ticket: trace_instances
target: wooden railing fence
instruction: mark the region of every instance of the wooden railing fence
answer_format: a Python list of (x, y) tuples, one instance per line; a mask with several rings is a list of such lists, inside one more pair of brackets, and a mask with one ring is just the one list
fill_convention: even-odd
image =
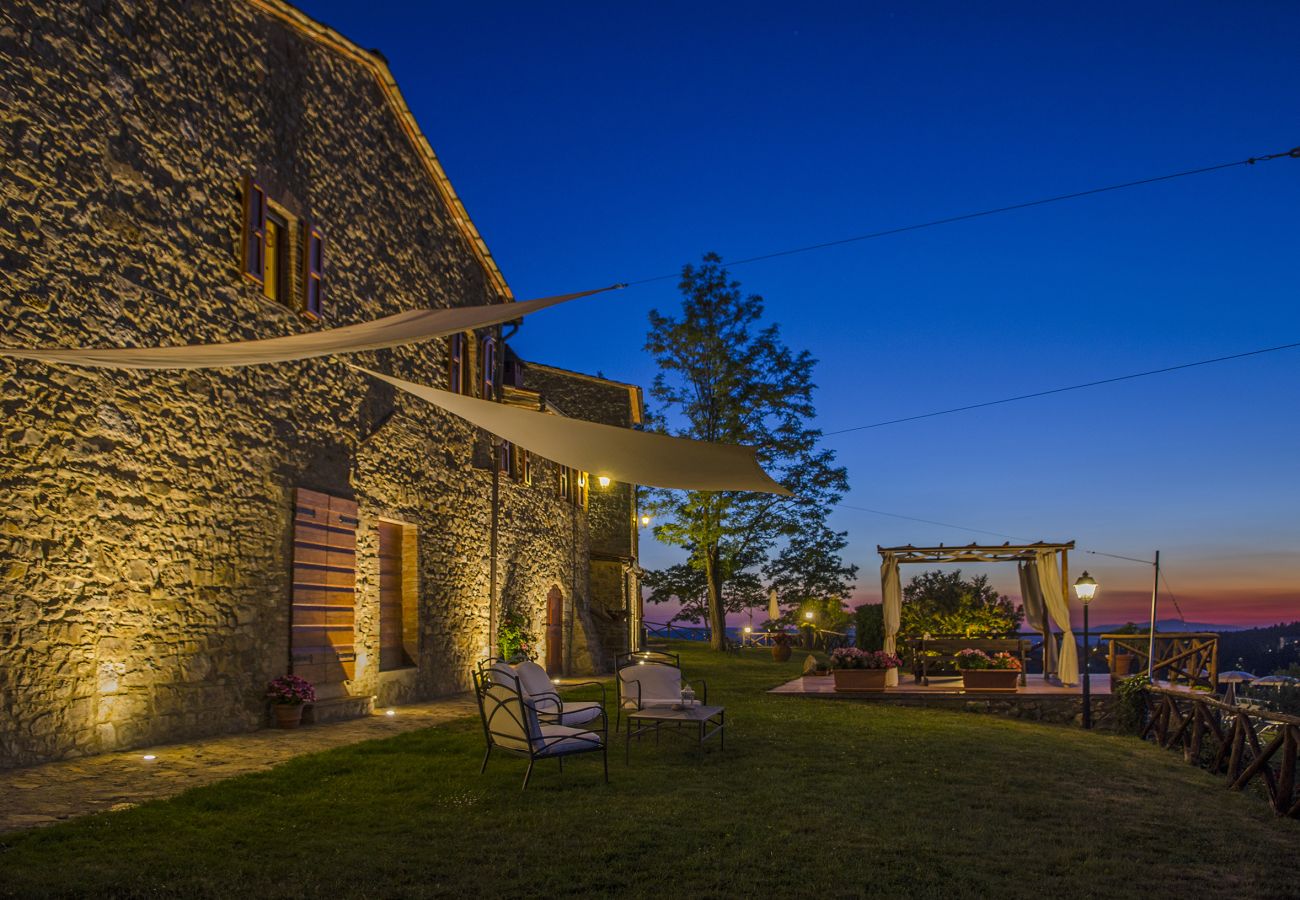
[[(1214, 633), (1192, 633), (1156, 632), (1152, 681), (1206, 687), (1217, 691), (1218, 683), (1218, 635)], [(1149, 634), (1101, 634), (1098, 640), (1109, 641), (1108, 664), (1110, 672), (1123, 674), (1117, 666), (1117, 656), (1129, 655), (1133, 657), (1130, 669), (1131, 674), (1145, 674), (1148, 668), (1149, 648)]]
[(1190, 691), (1149, 685), (1144, 692), (1148, 716), (1140, 734), (1166, 749), (1181, 748), (1185, 761), (1225, 775), (1229, 789), (1240, 791), (1253, 782), (1260, 783), (1277, 815), (1300, 817), (1300, 797), (1297, 793), (1297, 758), (1300, 754), (1300, 717), (1241, 707)]

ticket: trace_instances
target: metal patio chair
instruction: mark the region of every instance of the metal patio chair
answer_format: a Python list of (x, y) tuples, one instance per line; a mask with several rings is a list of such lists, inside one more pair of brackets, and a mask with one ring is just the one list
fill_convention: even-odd
[[(681, 703), (682, 677), (679, 655), (655, 650), (643, 650), (616, 656), (616, 733), (621, 726), (622, 713), (651, 708), (669, 708)], [(695, 681), (698, 704), (707, 705), (707, 683), (702, 679)]]
[(595, 681), (576, 682), (565, 687), (596, 687), (600, 692), (600, 701), (578, 701), (562, 699), (544, 668), (528, 659), (513, 666), (499, 657), (490, 657), (478, 662), (478, 672), (483, 673), (497, 670), (517, 681), (522, 694), (533, 703), (541, 721), (576, 727), (596, 719), (605, 709), (606, 697), (605, 685)]
[(599, 728), (577, 728), (542, 720), (536, 707), (523, 693), (517, 677), (496, 667), (484, 672), (474, 672), (476, 694), (485, 735), (486, 749), (479, 774), (484, 772), (494, 749), (528, 758), (522, 789), (527, 788), (535, 764), (538, 760), (556, 758), (562, 773), (564, 757), (589, 752), (602, 753), (604, 780), (608, 784), (607, 744), (608, 740), (607, 720), (602, 708), (599, 712)]

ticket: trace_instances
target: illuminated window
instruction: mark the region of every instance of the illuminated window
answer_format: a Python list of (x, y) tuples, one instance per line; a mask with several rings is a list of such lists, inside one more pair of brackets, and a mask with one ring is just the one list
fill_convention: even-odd
[(288, 293), (285, 282), (287, 273), (289, 224), (285, 217), (276, 212), (268, 210), (266, 215), (264, 245), (264, 267), (262, 291), (266, 298), (275, 302), (283, 302)]

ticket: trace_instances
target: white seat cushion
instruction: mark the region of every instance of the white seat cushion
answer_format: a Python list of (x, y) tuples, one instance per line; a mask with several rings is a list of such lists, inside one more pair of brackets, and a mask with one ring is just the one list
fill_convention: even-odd
[[(595, 719), (600, 715), (602, 708), (600, 702), (579, 701), (581, 702), (565, 702), (559, 716), (560, 724), (567, 726), (577, 726), (585, 724)], [(546, 710), (541, 708), (541, 712), (545, 714)]]
[(600, 734), (568, 726), (552, 724), (541, 724), (540, 729), (541, 741), (534, 742), (536, 756), (556, 756), (596, 749), (603, 745)]
[(655, 663), (644, 663), (623, 668), (617, 673), (620, 680), (624, 708), (636, 708), (638, 699), (641, 707), (660, 707), (680, 703), (681, 683), (681, 671), (674, 666)]
[(554, 708), (557, 704), (555, 698), (543, 696), (556, 693), (555, 687), (543, 668), (532, 660), (526, 660), (518, 664), (515, 668), (515, 673), (519, 679), (522, 690), (536, 701), (537, 708), (543, 712)]

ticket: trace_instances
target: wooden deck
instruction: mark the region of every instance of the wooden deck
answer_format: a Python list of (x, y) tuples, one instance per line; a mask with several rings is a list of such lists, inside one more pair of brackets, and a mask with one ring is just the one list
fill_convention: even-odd
[[(1012, 700), (1016, 698), (1081, 697), (1082, 691), (1081, 685), (1066, 687), (1046, 681), (1040, 673), (1027, 675), (1027, 684), (1014, 693), (970, 691), (963, 690), (961, 676), (932, 676), (928, 686), (915, 682), (909, 673), (900, 677), (900, 684), (879, 693), (851, 692), (836, 692), (832, 676), (803, 676), (771, 690), (770, 693), (847, 698), (865, 700), (888, 700), (903, 697), (918, 700), (929, 697), (938, 699), (949, 698), (983, 699), (994, 698)], [(1110, 696), (1110, 675), (1094, 673), (1091, 679), (1091, 694), (1095, 697)]]

